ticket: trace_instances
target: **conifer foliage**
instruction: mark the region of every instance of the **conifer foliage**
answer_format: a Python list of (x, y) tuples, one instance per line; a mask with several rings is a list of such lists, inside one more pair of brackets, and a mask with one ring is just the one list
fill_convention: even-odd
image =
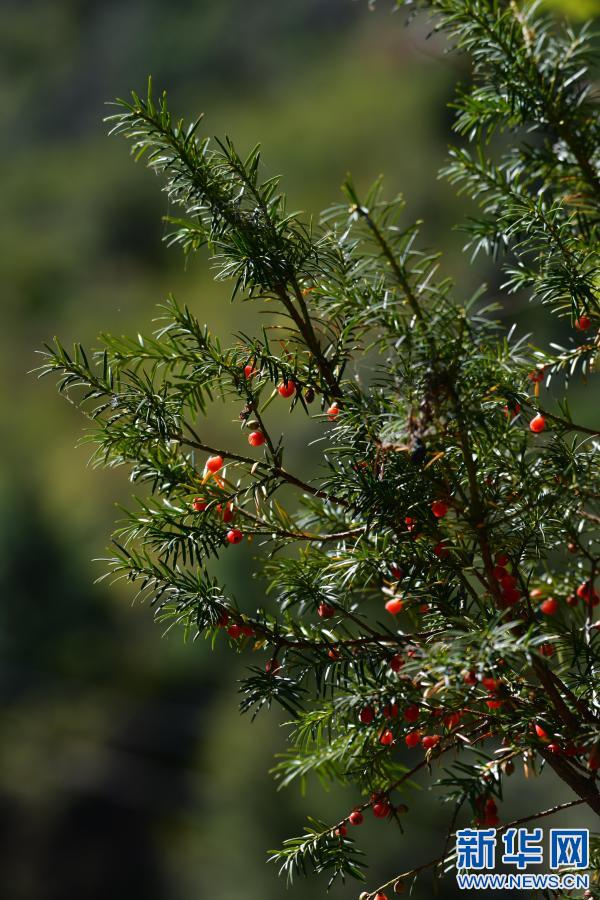
[[(110, 574), (132, 581), (160, 618), (224, 643), (249, 659), (241, 710), (282, 705), (290, 721), (290, 746), (274, 770), (282, 787), (312, 775), (347, 786), (348, 804), (335, 823), (311, 820), (303, 835), (271, 854), (288, 879), (314, 870), (328, 879), (363, 876), (359, 826), (379, 829), (386, 818), (401, 827), (411, 819), (405, 803), (416, 780), (441, 785), (448, 808), (448, 837), (432, 862), (360, 895), (368, 899), (403, 890), (427, 867), (440, 875), (453, 864), (453, 832), (460, 822), (504, 828), (501, 805), (506, 780), (519, 764), (531, 772), (549, 768), (572, 790), (572, 801), (600, 813), (600, 687), (598, 423), (571, 420), (568, 387), (584, 379), (594, 391), (592, 372), (599, 350), (600, 123), (587, 77), (591, 45), (588, 27), (574, 31), (544, 13), (537, 4), (484, 0), (431, 0), (434, 23), (472, 63), (472, 82), (456, 95), (456, 141), (444, 175), (479, 204), (480, 212), (465, 225), (472, 253), (491, 253), (505, 272), (504, 293), (520, 291), (538, 306), (538, 321), (552, 313), (562, 322), (565, 346), (538, 347), (534, 336), (506, 333), (483, 289), (468, 299), (442, 274), (439, 256), (419, 249), (419, 227), (407, 222), (401, 199), (386, 200), (379, 183), (364, 197), (347, 180), (342, 203), (326, 211), (315, 226), (288, 212), (277, 178), (263, 179), (259, 149), (242, 158), (230, 141), (202, 138), (203, 123), (173, 119), (165, 95), (119, 101), (110, 125), (161, 178), (173, 209), (169, 242), (208, 255), (219, 279), (231, 282), (233, 295), (270, 310), (269, 324), (224, 346), (186, 307), (169, 298), (152, 337), (104, 337), (100, 352), (49, 346), (41, 373), (59, 376), (59, 387), (90, 416), (97, 464), (127, 467), (141, 496), (116, 533)], [(257, 574), (269, 583), (260, 609), (248, 610), (215, 579), (213, 561), (252, 540)], [(282, 424), (286, 413), (320, 422), (323, 454), (308, 475), (288, 468)], [(210, 410), (225, 403), (241, 423), (225, 447), (211, 437)], [(531, 808), (532, 819), (558, 810)]]

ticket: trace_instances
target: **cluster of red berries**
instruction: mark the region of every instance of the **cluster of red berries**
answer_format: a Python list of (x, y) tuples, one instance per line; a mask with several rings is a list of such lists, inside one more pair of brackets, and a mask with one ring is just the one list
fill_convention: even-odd
[(508, 608), (517, 604), (522, 597), (522, 593), (518, 586), (518, 580), (516, 576), (510, 572), (507, 567), (511, 564), (507, 555), (501, 552), (496, 555), (493, 573), (501, 592), (501, 599), (500, 604), (501, 608)]
[(486, 690), (488, 695), (485, 702), (489, 709), (497, 709), (501, 707), (504, 701), (501, 695), (503, 685), (502, 681), (491, 676), (484, 676), (479, 678), (474, 670), (468, 670), (463, 675), (463, 679), (465, 683), (471, 686), (475, 686), (479, 684)]
[[(584, 582), (578, 586), (575, 592), (569, 595), (565, 598), (565, 604), (570, 607), (576, 607), (580, 599), (586, 605), (592, 607), (597, 606), (600, 602), (600, 595), (589, 582)], [(542, 614), (550, 616), (556, 615), (561, 607), (558, 600), (551, 595), (540, 603), (539, 609)], [(530, 599), (534, 600), (543, 597), (543, 591), (539, 588), (535, 588), (530, 591)]]
[[(232, 502), (228, 502), (224, 505), (218, 503), (215, 507), (216, 512), (220, 515), (224, 523), (228, 524), (232, 522), (234, 518), (234, 511)], [(205, 467), (208, 472), (214, 475), (219, 472), (222, 467), (224, 462), (221, 455), (209, 457), (206, 463)], [(244, 536), (241, 530), (237, 528), (231, 528), (226, 535), (227, 541), (231, 544), (238, 544), (242, 541)], [(208, 507), (208, 501), (202, 497), (195, 497), (192, 502), (192, 508), (196, 513), (204, 512)]]
[(521, 405), (516, 401), (512, 406), (506, 405), (502, 408), (506, 417), (512, 419), (516, 417), (520, 413), (521, 409)]
[[(430, 750), (436, 747), (442, 739), (442, 735), (438, 733), (425, 734), (419, 729), (410, 729), (405, 736), (405, 743), (410, 749), (420, 745), (426, 750)], [(462, 718), (462, 712), (459, 711), (445, 714), (442, 708), (433, 710), (433, 718), (442, 718), (444, 726), (450, 731), (456, 727)], [(416, 725), (421, 715), (421, 710), (417, 704), (410, 704), (403, 710), (402, 717), (407, 724)], [(359, 720), (361, 724), (371, 725), (375, 719), (377, 713), (372, 706), (365, 706), (359, 712)], [(384, 719), (395, 719), (399, 717), (399, 707), (397, 701), (382, 706), (381, 713)], [(388, 727), (384, 726), (379, 734), (379, 742), (384, 746), (391, 746), (395, 744), (394, 732)]]
[(224, 610), (221, 614), (217, 623), (220, 628), (226, 628), (228, 635), (235, 640), (243, 636), (254, 636), (255, 632), (252, 626), (242, 623), (240, 624), (235, 622), (229, 625), (230, 618), (228, 612)]
[[(404, 804), (394, 807), (386, 793), (372, 793), (370, 799), (370, 806), (375, 818), (382, 819), (388, 818), (393, 812), (400, 813), (405, 813), (409, 810)], [(361, 808), (356, 808), (348, 815), (347, 822), (351, 825), (357, 827), (364, 823), (364, 816)], [(340, 837), (345, 837), (347, 833), (347, 828), (344, 822), (335, 829), (335, 834)]]
[(531, 726), (531, 730), (542, 743), (546, 745), (548, 751), (554, 754), (569, 757), (587, 756), (587, 763), (589, 770), (595, 772), (600, 768), (600, 745), (596, 744), (591, 749), (583, 745), (577, 744), (571, 741), (563, 745), (550, 735), (545, 725), (539, 722), (534, 722)]

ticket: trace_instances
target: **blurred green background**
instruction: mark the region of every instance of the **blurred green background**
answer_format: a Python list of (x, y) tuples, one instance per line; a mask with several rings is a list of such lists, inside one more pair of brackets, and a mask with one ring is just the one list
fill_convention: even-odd
[[(131, 496), (126, 474), (86, 468), (90, 448), (74, 449), (83, 421), (52, 389), (26, 373), (36, 365), (35, 349), (54, 334), (93, 345), (98, 331), (150, 332), (156, 305), (171, 291), (223, 336), (240, 328), (240, 308), (229, 304), (226, 290), (213, 284), (206, 261), (196, 260), (185, 269), (182, 257), (161, 244), (166, 203), (158, 182), (128, 159), (125, 143), (106, 137), (104, 100), (144, 89), (148, 74), (170, 93), (172, 107), (189, 118), (204, 110), (209, 133), (229, 133), (243, 151), (261, 140), (269, 173), (283, 172), (291, 208), (314, 212), (338, 199), (338, 186), (349, 169), (361, 190), (384, 172), (388, 193), (405, 192), (409, 218), (424, 218), (426, 240), (445, 249), (447, 267), (466, 291), (483, 275), (497, 285), (496, 273), (478, 271), (465, 278), (459, 236), (450, 229), (463, 213), (450, 188), (435, 178), (449, 137), (453, 83), (468, 74), (460, 58), (446, 56), (440, 39), (428, 39), (429, 23), (418, 20), (406, 29), (404, 13), (392, 16), (386, 0), (371, 14), (366, 3), (349, 0), (169, 0), (54, 0), (2, 0), (0, 39), (1, 180), (0, 263), (2, 294), (0, 529), (0, 673), (3, 699), (0, 727), (0, 896), (9, 900), (234, 900), (271, 900), (287, 895), (264, 852), (302, 829), (307, 813), (337, 821), (355, 801), (353, 794), (278, 792), (266, 771), (286, 738), (275, 714), (252, 723), (237, 713), (236, 685), (244, 660), (200, 644), (185, 644), (176, 630), (164, 638), (149, 610), (133, 606), (126, 586), (93, 585), (116, 513), (114, 504)], [(434, 795), (414, 797), (407, 834), (372, 822), (359, 835), (371, 857), (371, 885), (439, 852), (446, 824)], [(261, 588), (248, 580), (247, 556), (226, 557), (227, 583), (251, 605)], [(287, 894), (291, 899), (324, 896), (325, 883), (298, 883)], [(532, 810), (519, 806), (518, 775), (502, 816)], [(334, 890), (334, 897), (357, 897), (356, 885)], [(425, 881), (413, 896), (427, 898), (432, 891)], [(548, 781), (532, 792), (548, 800)], [(553, 802), (562, 799), (561, 789), (550, 786)], [(581, 825), (581, 814), (561, 819)], [(450, 881), (441, 895), (456, 896)], [(221, 416), (214, 428), (231, 428)]]

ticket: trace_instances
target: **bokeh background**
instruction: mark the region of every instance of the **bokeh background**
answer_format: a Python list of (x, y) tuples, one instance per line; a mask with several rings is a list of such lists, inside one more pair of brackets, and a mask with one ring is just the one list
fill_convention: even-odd
[[(189, 118), (204, 110), (209, 133), (231, 135), (243, 151), (261, 140), (269, 173), (283, 173), (291, 208), (315, 212), (338, 199), (338, 186), (349, 169), (361, 190), (383, 172), (388, 193), (405, 192), (408, 218), (424, 218), (426, 241), (445, 250), (445, 266), (466, 292), (483, 277), (496, 289), (498, 275), (483, 268), (465, 275), (460, 236), (451, 229), (465, 211), (448, 186), (435, 178), (450, 137), (452, 86), (469, 72), (419, 18), (406, 29), (405, 14), (391, 15), (388, 0), (371, 13), (366, 3), (347, 0), (53, 0), (0, 0), (0, 69), (1, 156), (0, 279), (2, 301), (0, 523), (0, 896), (9, 900), (268, 900), (324, 896), (325, 882), (298, 883), (287, 893), (264, 851), (302, 830), (307, 813), (337, 821), (355, 797), (292, 789), (279, 795), (267, 771), (286, 738), (277, 715), (239, 718), (236, 691), (244, 660), (164, 631), (123, 585), (94, 584), (116, 515), (115, 502), (127, 502), (131, 492), (125, 473), (88, 468), (89, 447), (75, 447), (83, 421), (50, 385), (27, 373), (37, 364), (35, 350), (55, 334), (93, 346), (98, 332), (150, 332), (156, 306), (171, 291), (223, 336), (240, 328), (240, 310), (213, 281), (205, 259), (184, 266), (182, 256), (162, 245), (166, 201), (157, 179), (129, 160), (125, 143), (106, 137), (104, 101), (144, 87), (148, 75), (170, 94), (172, 107)], [(363, 828), (360, 836), (371, 855), (371, 885), (438, 853), (444, 839), (446, 814), (432, 793), (415, 796), (406, 834), (380, 823)], [(262, 588), (249, 577), (247, 556), (227, 557), (224, 573), (232, 589), (252, 603)], [(577, 1), (557, 10), (575, 17), (596, 12), (595, 0)], [(532, 794), (559, 802), (562, 789), (545, 779)], [(531, 811), (519, 805), (518, 774), (502, 815)], [(507, 313), (526, 327), (529, 312), (519, 299)], [(335, 898), (358, 896), (355, 884), (334, 890)], [(427, 898), (432, 890), (424, 881), (413, 896)], [(582, 814), (561, 819), (581, 826)], [(448, 882), (441, 896), (457, 895)], [(217, 432), (229, 421), (216, 415)], [(297, 447), (307, 439), (296, 431)]]

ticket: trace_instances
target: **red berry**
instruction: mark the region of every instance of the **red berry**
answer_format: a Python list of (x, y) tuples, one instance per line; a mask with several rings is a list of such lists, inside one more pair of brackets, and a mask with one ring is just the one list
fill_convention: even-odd
[(251, 379), (253, 376), (257, 374), (257, 372), (253, 367), (251, 364), (248, 364), (244, 367), (243, 372), (244, 370), (244, 375), (247, 379)]
[(596, 744), (591, 750), (589, 754), (587, 763), (588, 767), (591, 771), (597, 771), (600, 767), (600, 745)]
[(390, 659), (389, 664), (392, 671), (397, 672), (403, 667), (404, 663), (403, 659), (398, 653)]
[(459, 723), (461, 719), (461, 712), (455, 712), (443, 717), (444, 724), (449, 731), (456, 727)]
[(417, 522), (413, 517), (407, 516), (405, 519), (405, 523), (409, 532), (415, 532), (417, 526)]
[(218, 627), (226, 627), (229, 621), (229, 614), (225, 610), (220, 613), (219, 618), (217, 622)]
[(403, 607), (403, 602), (400, 598), (396, 597), (386, 602), (385, 609), (391, 614), (395, 616), (399, 614)]
[(499, 688), (502, 683), (498, 680), (490, 676), (482, 678), (481, 684), (490, 692), (496, 692)]
[(583, 600), (588, 606), (595, 607), (600, 602), (600, 598), (596, 590), (595, 590), (590, 582), (584, 582), (577, 588), (576, 592), (577, 596)]
[(277, 389), (279, 394), (284, 398), (289, 398), (295, 393), (296, 387), (295, 382), (291, 381), (284, 382), (279, 385)]
[(466, 684), (473, 685), (477, 684), (477, 678), (476, 674), (474, 670), (470, 670), (463, 675), (463, 679)]
[(265, 670), (267, 674), (275, 675), (281, 668), (281, 665), (277, 659), (273, 658), (273, 659), (267, 661), (265, 666)]
[(389, 814), (391, 810), (390, 804), (383, 800), (375, 802), (372, 806), (373, 814), (378, 818), (386, 818)]
[(335, 614), (335, 609), (330, 605), (326, 603), (321, 603), (317, 610), (319, 617), (324, 618), (332, 618)]
[(374, 710), (368, 706), (361, 709), (359, 715), (359, 719), (361, 723), (367, 725), (371, 724), (374, 719), (375, 715)]
[(506, 567), (510, 561), (508, 556), (504, 553), (501, 552), (496, 555), (495, 559), (495, 563), (499, 566)]
[(496, 565), (493, 570), (493, 575), (495, 579), (499, 581), (503, 578), (508, 576), (508, 572), (504, 566)]
[(536, 734), (539, 739), (547, 743), (550, 739), (548, 734), (544, 727), (538, 723), (534, 723), (534, 729)]
[(254, 447), (258, 447), (264, 444), (266, 440), (264, 434), (260, 431), (254, 431), (249, 434), (248, 439), (249, 444)]
[(405, 737), (405, 743), (409, 748), (413, 748), (420, 744), (421, 738), (421, 734), (419, 730), (414, 730), (407, 733)]
[(355, 810), (349, 815), (348, 819), (349, 823), (354, 826), (358, 826), (362, 824), (364, 820), (363, 813), (359, 810)]
[(328, 417), (331, 422), (339, 415), (340, 409), (337, 403), (332, 403), (329, 407), (327, 411)]
[(535, 588), (530, 591), (529, 595), (530, 599), (537, 599), (544, 595), (542, 590), (538, 588)]
[(534, 383), (538, 383), (542, 381), (544, 376), (544, 373), (543, 369), (536, 369), (529, 373), (528, 377), (530, 381)]
[(562, 753), (562, 749), (559, 744), (555, 743), (550, 743), (547, 748), (550, 752), (556, 755), (560, 755)]
[(510, 574), (506, 574), (500, 579), (500, 583), (504, 591), (510, 590), (515, 587), (518, 583), (518, 579), (514, 576)]
[(222, 468), (224, 462), (222, 456), (217, 455), (215, 456), (209, 457), (206, 463), (206, 468), (210, 473), (214, 474)]
[(241, 633), (247, 636), (253, 636), (255, 632), (251, 625), (242, 625), (240, 626), (241, 630)]
[(570, 594), (572, 595), (567, 596), (565, 600), (565, 602), (569, 607), (573, 607), (577, 606), (578, 602), (578, 597), (574, 594)]
[(393, 731), (387, 729), (382, 732), (379, 740), (382, 745), (386, 746), (390, 746), (394, 741)]
[(216, 511), (220, 514), (222, 518), (224, 523), (228, 523), (234, 520), (234, 513), (232, 503), (228, 503), (223, 507), (221, 503), (216, 506)]
[(208, 502), (202, 498), (194, 498), (192, 505), (194, 512), (201, 512), (207, 509)]
[(407, 722), (414, 723), (418, 720), (420, 713), (419, 707), (413, 704), (409, 706), (404, 710), (403, 715), (404, 718)]
[(427, 750), (432, 749), (437, 746), (441, 739), (441, 735), (435, 734), (433, 735), (427, 735), (422, 738), (421, 742), (424, 749)]
[(234, 528), (227, 532), (227, 541), (231, 544), (239, 544), (243, 539), (243, 533), (238, 529)]
[(503, 589), (503, 597), (506, 605), (511, 606), (515, 605), (521, 597), (521, 593), (519, 589), (515, 587), (511, 587), (513, 588)]
[(445, 558), (449, 555), (449, 551), (446, 546), (445, 541), (441, 541), (434, 547), (433, 552), (437, 557), (441, 559)]
[(242, 632), (241, 627), (235, 623), (228, 627), (227, 632), (229, 636), (233, 639), (239, 638)]
[(445, 501), (441, 500), (436, 500), (431, 503), (431, 508), (433, 515), (437, 518), (441, 518), (445, 517), (448, 511), (448, 505)]
[(559, 606), (558, 602), (554, 597), (549, 597), (542, 603), (539, 608), (541, 612), (545, 615), (553, 616), (558, 612)]
[(546, 657), (551, 657), (554, 655), (555, 651), (553, 644), (547, 642), (539, 645), (539, 650), (542, 655)]
[(588, 330), (591, 326), (591, 320), (587, 315), (583, 315), (575, 320), (574, 325), (575, 329), (582, 332)]
[(347, 830), (346, 826), (342, 823), (335, 831), (335, 835), (339, 837), (345, 837), (347, 834)]
[(383, 707), (382, 712), (384, 718), (396, 718), (398, 715), (398, 706), (395, 702), (391, 704), (387, 704)]
[(485, 702), (489, 709), (497, 709), (502, 706), (504, 701), (500, 699), (487, 699)]
[(331, 648), (328, 652), (328, 656), (331, 660), (335, 661), (339, 660), (340, 656), (339, 652), (335, 648)]
[(390, 572), (394, 579), (400, 581), (404, 576), (404, 572), (397, 564), (393, 563), (390, 566)]
[(375, 900), (388, 900), (387, 896), (386, 894), (382, 892), (378, 892), (375, 896)]
[(542, 415), (538, 413), (530, 422), (529, 426), (531, 431), (536, 434), (544, 431), (546, 426), (546, 420)]

